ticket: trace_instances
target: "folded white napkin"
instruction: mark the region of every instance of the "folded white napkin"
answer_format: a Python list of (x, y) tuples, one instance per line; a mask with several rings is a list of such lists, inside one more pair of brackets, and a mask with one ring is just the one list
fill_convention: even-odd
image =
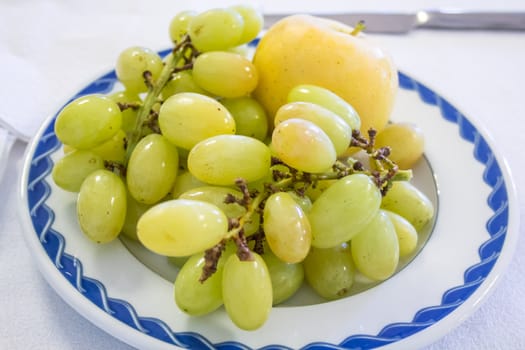
[(167, 29), (170, 18), (177, 10), (175, 5), (153, 14), (143, 14), (140, 9), (120, 2), (116, 8), (109, 8), (110, 3), (103, 5), (98, 2), (12, 2), (0, 12), (0, 75), (2, 79), (0, 86), (0, 120), (6, 128), (25, 141), (34, 135), (45, 118), (56, 111), (71, 97), (85, 85), (112, 68), (119, 52), (128, 46), (137, 45), (146, 46), (156, 50), (170, 46)]

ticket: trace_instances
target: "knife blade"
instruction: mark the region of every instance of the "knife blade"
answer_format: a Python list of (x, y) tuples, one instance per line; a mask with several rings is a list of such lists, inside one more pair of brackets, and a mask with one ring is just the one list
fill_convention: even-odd
[[(490, 30), (513, 31), (521, 31), (525, 30), (525, 12), (493, 12), (442, 10), (422, 10), (420, 11), (407, 13), (401, 12), (377, 12), (325, 14), (311, 14), (317, 16), (332, 19), (345, 23), (351, 26), (355, 26), (358, 22), (363, 21), (365, 26), (364, 32), (375, 33), (405, 34), (417, 29), (443, 29), (466, 30)], [(266, 14), (264, 18), (265, 20), (265, 27), (269, 27), (281, 19), (287, 16), (287, 14)]]

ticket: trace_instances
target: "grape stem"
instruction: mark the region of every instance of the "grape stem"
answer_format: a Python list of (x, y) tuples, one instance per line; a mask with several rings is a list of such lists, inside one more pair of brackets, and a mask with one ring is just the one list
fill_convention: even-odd
[(354, 28), (350, 34), (354, 36), (356, 36), (361, 32), (365, 30), (366, 28), (365, 22), (362, 20), (356, 24)]
[[(187, 34), (173, 49), (171, 59), (167, 61), (160, 75), (156, 81), (152, 81), (150, 72), (144, 72), (145, 82), (148, 87), (148, 91), (144, 100), (137, 113), (134, 129), (129, 133), (128, 138), (125, 163), (126, 165), (134, 148), (143, 136), (143, 126), (149, 119), (154, 105), (159, 101), (158, 99), (164, 87), (172, 77), (173, 72), (192, 68), (192, 63), (190, 62), (180, 67), (176, 67), (178, 63), (185, 58), (186, 49), (189, 48), (193, 50), (190, 38)], [(196, 57), (196, 54), (192, 52), (191, 57), (192, 59)]]
[(260, 204), (269, 196), (264, 192), (259, 193), (245, 205), (246, 211), (238, 220), (238, 223), (231, 228), (228, 233), (225, 239), (229, 239), (233, 237), (238, 236), (241, 231), (242, 231), (245, 224), (250, 221), (252, 217), (259, 209)]
[(205, 251), (205, 264), (203, 268), (202, 273), (198, 281), (202, 283), (207, 279), (213, 275), (217, 270), (218, 262), (225, 248), (226, 240), (222, 240), (222, 241), (213, 247)]

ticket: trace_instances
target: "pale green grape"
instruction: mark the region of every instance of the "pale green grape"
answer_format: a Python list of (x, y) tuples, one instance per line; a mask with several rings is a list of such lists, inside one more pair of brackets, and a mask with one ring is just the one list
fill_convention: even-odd
[(222, 97), (231, 98), (246, 96), (254, 90), (258, 82), (258, 74), (256, 69), (252, 62), (244, 56), (230, 52), (221, 51), (205, 52), (195, 59), (193, 66), (193, 78), (196, 83), (205, 90)]
[(71, 146), (64, 144), (63, 145), (62, 150), (64, 155), (65, 155), (74, 151), (75, 151), (75, 148)]
[(381, 194), (378, 188), (369, 177), (363, 174), (352, 174), (340, 179), (325, 190), (314, 202), (308, 216), (312, 229), (312, 246), (320, 248), (325, 248), (334, 247), (351, 239), (359, 232), (367, 226), (370, 221), (374, 218), (379, 209), (381, 202)]
[(253, 57), (253, 48), (248, 44), (244, 44), (230, 48), (226, 50), (225, 51), (237, 54), (247, 58), (250, 59)]
[[(238, 199), (242, 199), (243, 195), (240, 191), (225, 187), (215, 186), (203, 186), (190, 189), (179, 196), (180, 199), (187, 199), (204, 201), (216, 205), (229, 218), (239, 218), (246, 213), (246, 209), (238, 203), (226, 203), (225, 201), (228, 195), (232, 195)], [(260, 214), (254, 214), (249, 222), (244, 227), (244, 232), (246, 236), (253, 234), (258, 230), (260, 219)]]
[(178, 171), (178, 154), (176, 148), (165, 139), (162, 135), (156, 134), (150, 134), (141, 139), (134, 149), (129, 160), (126, 175), (128, 189), (132, 196), (138, 201), (142, 203), (151, 204), (156, 203), (168, 194), (172, 188)]
[[(137, 93), (125, 90), (113, 93), (107, 97), (118, 103), (125, 103), (140, 104), (141, 100)], [(121, 112), (122, 114), (122, 120), (121, 129), (126, 132), (132, 131), (135, 127), (138, 108), (127, 108)]]
[(74, 150), (61, 157), (53, 167), (52, 174), (53, 181), (61, 188), (67, 191), (74, 192), (79, 192), (82, 183), (87, 176), (96, 170), (104, 168), (104, 164), (103, 159), (92, 151), (84, 150)]
[(304, 119), (312, 122), (318, 126), (328, 135), (334, 146), (337, 156), (342, 155), (349, 147), (352, 135), (352, 130), (348, 124), (338, 115), (330, 110), (314, 103), (306, 102), (292, 102), (281, 106), (277, 111), (274, 120), (274, 125), (277, 125), (283, 121), (294, 118)]
[(190, 172), (199, 180), (210, 184), (219, 185), (233, 185), (237, 179), (241, 178), (248, 182), (255, 181), (264, 177), (269, 171), (271, 160), (271, 156), (269, 148), (262, 142), (250, 137), (238, 135), (219, 135), (207, 139), (197, 144), (190, 152), (188, 158), (188, 167)]
[(192, 189), (199, 187), (206, 186), (207, 184), (199, 180), (188, 171), (184, 170), (178, 174), (175, 180), (174, 185), (171, 191), (172, 197), (175, 199), (179, 197), (183, 193)]
[(309, 285), (315, 290), (317, 294), (326, 299), (331, 300), (338, 299), (348, 295), (354, 282), (354, 276), (355, 272), (351, 254), (348, 245), (344, 244), (329, 248), (312, 248), (303, 263), (305, 278)]
[(127, 207), (125, 221), (122, 228), (122, 233), (127, 237), (137, 241), (138, 240), (137, 233), (137, 224), (140, 217), (153, 205), (141, 203), (134, 199), (128, 190), (127, 195)]
[(167, 257), (167, 261), (171, 264), (179, 268), (179, 269), (183, 267), (186, 262), (188, 261), (191, 256), (183, 256), (179, 257)]
[(226, 99), (222, 99), (221, 102), (228, 110), (232, 115), (235, 121), (237, 134), (248, 136), (264, 141), (268, 135), (268, 120), (266, 112), (260, 103), (251, 97), (245, 96), (245, 97)]
[(244, 30), (244, 21), (242, 16), (237, 12), (232, 9), (222, 8), (208, 10), (195, 16), (189, 24), (188, 31), (193, 44), (198, 50), (202, 52), (222, 50), (238, 45)]
[(246, 330), (253, 330), (259, 328), (264, 324), (268, 317), (272, 307), (272, 287), (270, 275), (267, 267), (263, 259), (258, 254), (253, 253), (254, 261), (240, 261), (236, 254), (232, 254), (226, 261), (223, 272), (222, 287), (223, 300), (226, 311), (233, 322), (240, 328)]
[(169, 27), (169, 35), (170, 39), (174, 42), (179, 42), (182, 38), (188, 32), (189, 24), (197, 14), (195, 11), (187, 10), (179, 12), (174, 16), (170, 22)]
[(306, 216), (301, 208), (295, 201), (290, 194), (283, 192), (278, 192), (273, 194), (268, 198), (264, 207), (263, 218), (263, 226), (267, 243), (274, 254), (280, 259), (288, 263), (297, 263), (302, 261), (307, 255), (311, 245), (312, 236), (310, 224)]
[(405, 257), (409, 255), (414, 252), (417, 247), (418, 239), (418, 234), (416, 230), (410, 222), (401, 216), (397, 214), (387, 210), (383, 210), (389, 217), (394, 226), (396, 234), (398, 239), (399, 247), (399, 257)]
[(259, 33), (262, 29), (264, 24), (264, 20), (262, 14), (255, 7), (246, 4), (238, 5), (230, 7), (237, 12), (242, 16), (244, 24), (243, 27), (243, 31), (240, 39), (239, 40), (238, 44), (242, 44), (247, 43), (251, 41), (257, 37)]
[(205, 202), (182, 199), (173, 199), (156, 204), (143, 214), (137, 223), (137, 235), (141, 243), (150, 250), (158, 254), (168, 256), (189, 256), (212, 247), (226, 237), (228, 230), (228, 220), (226, 216), (220, 209), (213, 205)]
[(117, 59), (116, 66), (116, 74), (119, 81), (131, 92), (143, 92), (147, 90), (147, 86), (145, 83), (144, 72), (149, 71), (152, 75), (152, 79), (155, 80), (159, 77), (163, 68), (163, 64), (162, 60), (158, 54), (150, 49), (143, 47), (135, 46), (126, 49), (121, 52)]
[(174, 285), (174, 296), (177, 306), (183, 311), (190, 315), (197, 316), (207, 314), (219, 308), (222, 304), (222, 282), (223, 262), (221, 265), (222, 256), (219, 262), (216, 272), (203, 282), (199, 281), (206, 261), (203, 253), (199, 253), (190, 257), (184, 264), (177, 276)]
[[(263, 177), (258, 180), (248, 183), (248, 187), (250, 191), (256, 191), (259, 193), (264, 192), (266, 189), (267, 184), (273, 181), (274, 181), (273, 176), (273, 170), (271, 169), (275, 169), (276, 165), (273, 165), (274, 166), (271, 166), (269, 170)], [(270, 149), (270, 154), (273, 155), (270, 146), (268, 146), (269, 151)], [(289, 171), (289, 168), (282, 166), (283, 168)], [(280, 167), (282, 165), (277, 165), (278, 166)]]
[(294, 295), (301, 286), (304, 280), (304, 271), (302, 263), (287, 263), (282, 261), (273, 254), (270, 249), (265, 249), (264, 253), (262, 257), (266, 264), (269, 271), (272, 284), (273, 305), (277, 305), (287, 300)]
[(432, 203), (424, 193), (422, 192), (411, 183), (406, 181), (396, 181), (388, 191), (386, 195), (383, 197), (381, 207), (384, 209), (391, 211), (400, 215), (410, 222), (418, 232), (432, 220), (434, 213), (434, 208)]
[(388, 146), (390, 149), (390, 153), (389, 158), (397, 164), (402, 169), (409, 169), (422, 157), (424, 150), (424, 138), (422, 130), (414, 124), (406, 123), (391, 123), (393, 124), (388, 124), (376, 135), (375, 144), (376, 148)]
[(181, 194), (178, 198), (185, 199), (199, 200), (210, 203), (215, 205), (225, 213), (225, 215), (231, 218), (238, 217), (242, 215), (246, 212), (245, 208), (237, 203), (225, 203), (226, 197), (230, 194), (237, 198), (242, 198), (242, 194), (240, 191), (226, 187), (204, 185), (199, 187), (193, 188)]
[(328, 135), (317, 125), (307, 120), (301, 119), (293, 118), (284, 121), (275, 126), (272, 135), (272, 149), (278, 157), (287, 164), (299, 170), (314, 173), (329, 171), (336, 160), (336, 152), (333, 144)]
[(304, 213), (308, 213), (311, 209), (313, 203), (312, 202), (311, 198), (306, 195), (300, 195), (296, 193), (298, 192), (293, 191), (289, 191), (287, 192), (299, 206), (303, 211)]
[(339, 115), (350, 126), (352, 130), (359, 130), (361, 125), (360, 117), (352, 106), (342, 98), (330, 90), (323, 87), (307, 84), (300, 84), (291, 89), (287, 97), (287, 102), (294, 102), (299, 101), (315, 103), (326, 108)]
[(235, 120), (226, 108), (221, 104), (215, 100), (205, 95), (189, 92), (179, 93), (170, 97), (162, 104), (159, 114), (159, 125), (163, 135), (173, 144), (178, 147), (190, 150), (199, 142), (212, 136), (224, 134), (235, 134), (236, 131)]
[(61, 110), (56, 119), (54, 128), (56, 135), (60, 141), (76, 149), (89, 149), (97, 146), (108, 140), (116, 134), (120, 129), (122, 121), (122, 115), (117, 103), (107, 97), (100, 95), (87, 95), (78, 98), (69, 103)]
[(325, 180), (322, 180), (318, 181), (312, 186), (308, 187), (305, 193), (305, 195), (313, 201), (314, 201), (328, 188), (338, 180), (335, 179), (329, 179)]
[(172, 78), (165, 86), (162, 91), (162, 95), (163, 99), (167, 99), (169, 97), (178, 93), (185, 92), (191, 92), (198, 93), (204, 95), (208, 95), (209, 93), (196, 84), (193, 78), (192, 70), (184, 70), (173, 74)]
[(126, 212), (126, 189), (124, 183), (120, 177), (104, 168), (93, 172), (85, 178), (80, 189), (77, 200), (77, 211), (78, 221), (83, 232), (92, 240), (98, 243), (105, 243), (114, 240), (119, 234), (124, 223)]
[(93, 148), (92, 147), (92, 151), (106, 161), (111, 161), (118, 162), (123, 164), (125, 162), (126, 154), (126, 134), (123, 130), (119, 130), (113, 137), (100, 145)]
[(356, 235), (351, 239), (351, 250), (353, 259), (356, 267), (363, 275), (374, 280), (384, 280), (391, 276), (396, 270), (399, 260), (399, 245), (396, 233), (395, 228), (387, 214), (381, 209), (370, 222)]

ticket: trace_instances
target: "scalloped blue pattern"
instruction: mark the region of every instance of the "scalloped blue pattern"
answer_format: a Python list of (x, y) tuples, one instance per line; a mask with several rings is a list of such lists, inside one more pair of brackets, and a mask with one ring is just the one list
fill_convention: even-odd
[[(489, 237), (479, 248), (480, 262), (467, 269), (464, 273), (464, 284), (450, 288), (444, 293), (440, 304), (427, 307), (418, 311), (410, 321), (388, 324), (377, 334), (358, 334), (350, 335), (339, 344), (317, 342), (305, 345), (303, 350), (356, 349), (372, 349), (404, 339), (434, 324), (452, 312), (471, 296), (490, 273), (500, 254), (506, 237), (508, 221), (508, 195), (501, 169), (488, 144), (466, 117), (462, 114), (447, 101), (424, 85), (404, 74), (399, 72), (400, 88), (416, 91), (423, 102), (439, 107), (443, 119), (458, 125), (459, 135), (474, 146), (473, 156), (481, 163), (485, 165), (483, 180), (493, 189), (487, 199), (487, 203), (494, 213), (485, 225)], [(55, 214), (45, 203), (52, 189), (44, 178), (51, 172), (53, 163), (50, 157), (61, 145), (54, 133), (54, 118), (42, 134), (33, 154), (29, 174), (27, 190), (28, 205), (34, 230), (43, 248), (56, 267), (78, 292), (114, 318), (141, 332), (170, 344), (184, 348), (199, 349), (238, 350), (251, 349), (247, 346), (235, 341), (213, 344), (203, 335), (191, 332), (180, 332), (172, 330), (162, 320), (138, 315), (133, 306), (125, 301), (110, 297), (102, 283), (83, 274), (81, 261), (65, 251), (65, 237), (53, 229)], [(116, 80), (115, 73), (111, 72), (94, 81), (72, 98), (93, 93), (105, 93), (111, 91)], [(270, 350), (291, 349), (281, 345), (267, 345), (261, 349)]]

